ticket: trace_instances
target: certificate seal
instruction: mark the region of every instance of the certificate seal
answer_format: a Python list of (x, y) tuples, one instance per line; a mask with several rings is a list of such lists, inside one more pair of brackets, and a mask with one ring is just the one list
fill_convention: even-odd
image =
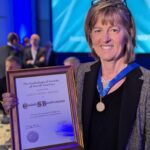
[(31, 143), (35, 143), (39, 138), (39, 134), (35, 131), (30, 131), (27, 135), (27, 140)]

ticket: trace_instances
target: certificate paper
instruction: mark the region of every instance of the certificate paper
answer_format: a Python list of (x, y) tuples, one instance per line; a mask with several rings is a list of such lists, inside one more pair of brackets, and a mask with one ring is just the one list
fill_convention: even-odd
[(15, 87), (15, 91), (17, 96), (18, 104), (16, 108), (17, 112), (18, 120), (18, 133), (20, 149), (32, 149), (40, 147), (44, 147), (62, 144), (67, 143), (75, 142), (76, 140), (75, 132), (73, 123), (71, 106), (70, 101), (70, 91), (68, 86), (67, 73), (60, 73), (58, 74), (51, 74), (32, 76), (20, 76), (14, 79)]

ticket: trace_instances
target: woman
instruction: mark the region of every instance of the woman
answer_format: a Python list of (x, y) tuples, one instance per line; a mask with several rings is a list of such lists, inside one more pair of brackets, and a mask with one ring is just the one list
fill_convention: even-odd
[(150, 96), (149, 92), (150, 86), (150, 73), (146, 70), (133, 63), (134, 59), (135, 35), (135, 28), (132, 16), (128, 9), (121, 1), (117, 0), (112, 1), (110, 0), (101, 0), (93, 4), (88, 12), (85, 24), (85, 30), (86, 38), (93, 53), (98, 59), (98, 61), (94, 63), (88, 63), (80, 65), (77, 75), (78, 109), (79, 114), (82, 125), (85, 149), (92, 150), (122, 150), (126, 149), (133, 150), (137, 150), (150, 149)]
[[(93, 53), (98, 59), (96, 62), (81, 64), (78, 69), (76, 77), (76, 81), (78, 100), (78, 112), (79, 118), (83, 131), (84, 146), (85, 150), (146, 150), (150, 149), (150, 96), (149, 92), (150, 88), (150, 72), (134, 63), (134, 54), (133, 50), (135, 46), (135, 28), (133, 19), (127, 7), (119, 0), (110, 1), (112, 0), (101, 0), (93, 4), (88, 12), (85, 24), (85, 30), (86, 38)], [(3, 95), (5, 109), (8, 110), (14, 105), (13, 101), (15, 98), (7, 93)]]

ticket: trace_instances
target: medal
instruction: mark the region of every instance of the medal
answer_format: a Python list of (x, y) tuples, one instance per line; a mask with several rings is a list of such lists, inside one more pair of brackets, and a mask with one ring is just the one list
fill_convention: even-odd
[(105, 87), (103, 87), (102, 82), (102, 72), (101, 68), (100, 68), (97, 80), (97, 87), (100, 98), (100, 100), (96, 105), (96, 110), (99, 112), (103, 112), (105, 109), (105, 105), (102, 101), (102, 97), (106, 96), (110, 89), (119, 81), (124, 77), (131, 71), (139, 66), (139, 65), (135, 63), (132, 63), (130, 64), (117, 74), (113, 79), (109, 81)]
[(96, 108), (98, 112), (103, 112), (105, 109), (105, 105), (102, 101), (102, 98), (100, 96), (100, 101), (96, 104)]

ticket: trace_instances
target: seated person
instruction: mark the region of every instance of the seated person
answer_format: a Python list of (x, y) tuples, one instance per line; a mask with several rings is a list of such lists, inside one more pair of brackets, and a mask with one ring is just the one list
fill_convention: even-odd
[[(12, 56), (7, 57), (5, 61), (5, 68), (6, 72), (10, 70), (14, 70), (22, 68), (21, 67), (21, 63), (19, 58), (15, 56), (12, 55)], [(2, 94), (7, 91), (6, 82), (6, 77), (4, 77), (0, 79), (0, 99), (2, 99)], [(5, 114), (5, 113), (1, 104), (0, 102), (0, 110), (2, 110), (4, 114)]]
[(30, 46), (30, 39), (29, 38), (25, 36), (23, 39), (23, 43), (24, 49), (31, 47)]
[(56, 55), (53, 49), (53, 46), (51, 42), (49, 41), (47, 41), (44, 47), (46, 52), (46, 65), (49, 66), (55, 66), (56, 64)]
[(40, 39), (39, 35), (35, 34), (32, 34), (30, 40), (31, 47), (27, 48), (24, 52), (23, 61), (23, 67), (26, 68), (41, 67), (47, 66), (46, 65), (46, 54), (44, 49), (40, 48), (39, 43), (40, 43)]

